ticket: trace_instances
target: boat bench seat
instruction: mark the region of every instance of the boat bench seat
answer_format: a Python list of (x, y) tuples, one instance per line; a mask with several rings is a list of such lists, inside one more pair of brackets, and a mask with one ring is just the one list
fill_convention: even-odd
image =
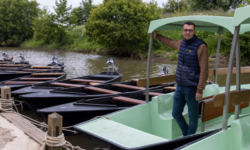
[(170, 91), (175, 91), (176, 89), (176, 87), (164, 87), (165, 90)]
[(16, 67), (0, 67), (0, 69), (19, 69)]
[[(151, 92), (149, 92), (149, 96), (158, 96), (163, 95), (163, 93)], [(143, 95), (146, 95), (146, 93), (143, 93)]]
[(130, 89), (139, 90), (145, 90), (145, 88), (143, 87), (134, 86), (130, 85), (122, 84), (112, 84), (112, 86), (121, 87)]
[(49, 71), (46, 69), (22, 69), (22, 71)]
[(34, 69), (44, 68), (46, 69), (50, 69), (54, 66), (33, 66)]
[(19, 80), (43, 80), (41, 81), (53, 80), (57, 78), (54, 77), (50, 77), (52, 78), (19, 78)]
[(53, 83), (49, 83), (52, 85), (66, 87), (81, 87), (85, 85), (72, 84), (64, 83), (55, 82)]
[(95, 80), (81, 79), (70, 79), (70, 81), (81, 82), (89, 82), (98, 83), (102, 83), (106, 81), (96, 80)]
[(20, 73), (28, 73), (30, 72), (18, 71), (5, 71), (7, 72)]
[(113, 97), (112, 99), (120, 101), (122, 101), (135, 104), (143, 104), (147, 102), (140, 100), (126, 97), (119, 96), (117, 97)]
[(4, 82), (4, 84), (34, 84), (41, 83), (43, 82), (35, 81), (26, 81), (28, 82), (22, 81), (6, 81), (8, 82)]
[(62, 72), (60, 73), (33, 73), (30, 75), (34, 76), (45, 75), (64, 75), (66, 73)]
[[(201, 119), (202, 123), (204, 123), (210, 120), (214, 119), (223, 115), (223, 106), (215, 107), (213, 103), (213, 98), (209, 97), (211, 98), (209, 98), (205, 100), (201, 101), (201, 105), (199, 105), (201, 108), (198, 109), (201, 110)], [(229, 101), (228, 113), (231, 113), (235, 111), (235, 106), (232, 106), (230, 102)], [(248, 107), (249, 107), (249, 102), (245, 103), (244, 103), (240, 105), (240, 109), (242, 109)], [(203, 109), (202, 106), (202, 104), (203, 105)], [(224, 101), (224, 96), (223, 99)]]
[(96, 91), (101, 93), (112, 94), (118, 94), (121, 93), (116, 91), (105, 89), (94, 87), (84, 87), (84, 89)]

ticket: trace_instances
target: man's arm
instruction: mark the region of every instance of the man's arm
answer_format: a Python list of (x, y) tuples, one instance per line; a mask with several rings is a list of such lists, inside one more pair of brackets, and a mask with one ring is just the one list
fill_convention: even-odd
[(199, 83), (197, 87), (197, 93), (201, 94), (202, 97), (203, 89), (204, 91), (206, 83), (208, 76), (208, 49), (206, 45), (204, 44), (202, 44), (199, 48), (197, 53), (198, 57), (199, 64), (200, 68), (200, 72)]
[(154, 36), (161, 42), (167, 46), (168, 46), (175, 49), (179, 50), (182, 40), (176, 41), (173, 40), (167, 37), (165, 37), (161, 35), (156, 33), (156, 31), (154, 31)]

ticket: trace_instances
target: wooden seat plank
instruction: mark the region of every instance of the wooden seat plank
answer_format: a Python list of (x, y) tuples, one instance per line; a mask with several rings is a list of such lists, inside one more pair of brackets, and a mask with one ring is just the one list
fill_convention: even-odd
[(54, 66), (33, 66), (34, 69), (44, 68), (46, 69), (50, 69)]
[(28, 64), (4, 64), (1, 66), (28, 66)]
[[(163, 93), (151, 92), (149, 92), (149, 96), (158, 96), (163, 95)], [(146, 93), (143, 93), (143, 95), (146, 95)]]
[[(211, 100), (205, 101), (204, 104), (203, 111), (202, 122), (204, 122), (214, 119), (223, 115), (223, 105), (218, 107), (214, 107), (212, 102), (212, 98)], [(228, 109), (228, 113), (234, 112), (235, 110), (235, 106), (233, 106), (230, 104)], [(249, 102), (245, 103), (244, 103), (240, 105), (240, 109), (242, 109), (248, 107), (249, 107)]]
[(57, 78), (54, 77), (50, 77), (52, 78), (19, 78), (19, 80), (43, 80), (41, 81), (53, 80)]
[(33, 81), (26, 81), (28, 82), (22, 81), (7, 81), (3, 83), (6, 84), (34, 84), (41, 83), (43, 82)]
[(97, 85), (101, 83), (89, 82), (90, 85)]
[(64, 75), (66, 73), (62, 72), (60, 73), (33, 73), (30, 75), (34, 76), (45, 75)]
[[(152, 77), (150, 79), (149, 86), (158, 85), (162, 84), (163, 83), (174, 82), (175, 80), (175, 75), (170, 75), (166, 76)], [(137, 86), (140, 87), (145, 87), (146, 85), (146, 78), (142, 79), (139, 79), (137, 82)]]
[(53, 82), (55, 83), (49, 83), (52, 85), (66, 87), (81, 87), (85, 85), (72, 84), (64, 83), (57, 82)]
[[(227, 72), (228, 68), (218, 68), (217, 71), (217, 75), (223, 75), (227, 74)], [(250, 73), (250, 67), (241, 67), (241, 73)], [(209, 69), (209, 76), (214, 76), (215, 74), (215, 69)], [(236, 74), (236, 67), (234, 67), (232, 73), (232, 74)]]
[(176, 87), (164, 87), (164, 89), (169, 90), (176, 90)]
[(19, 69), (16, 67), (0, 67), (0, 69)]
[(96, 80), (82, 79), (70, 79), (70, 81), (81, 82), (89, 82), (102, 83), (106, 81)]
[(20, 73), (29, 73), (31, 72), (19, 71), (5, 71), (7, 72)]
[(112, 94), (118, 94), (121, 93), (116, 91), (105, 89), (94, 87), (84, 87), (84, 89), (96, 91), (101, 93)]
[(140, 100), (126, 97), (119, 96), (117, 97), (112, 97), (112, 99), (125, 102), (136, 104), (143, 104), (147, 102)]
[(24, 71), (49, 71), (46, 69), (21, 69)]
[(112, 86), (121, 87), (130, 89), (139, 90), (145, 90), (145, 88), (143, 87), (139, 87), (130, 85), (122, 84), (112, 84)]

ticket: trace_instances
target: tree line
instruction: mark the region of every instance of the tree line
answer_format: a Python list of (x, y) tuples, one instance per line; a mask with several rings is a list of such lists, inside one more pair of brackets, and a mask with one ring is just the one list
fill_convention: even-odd
[[(32, 39), (42, 45), (47, 45), (55, 43), (58, 45), (66, 45), (75, 41), (73, 40), (69, 40), (69, 31), (73, 30), (76, 26), (83, 25), (85, 30), (82, 34), (86, 35), (89, 42), (95, 42), (112, 54), (126, 56), (136, 55), (139, 53), (145, 53), (148, 48), (149, 35), (147, 32), (150, 21), (167, 17), (173, 17), (183, 15), (191, 15), (201, 11), (209, 11), (218, 10), (228, 16), (233, 15), (233, 10), (238, 7), (242, 7), (250, 4), (250, 0), (230, 0), (226, 1), (218, 0), (170, 0), (166, 3), (163, 3), (163, 7), (159, 7), (157, 3), (152, 0), (151, 2), (147, 3), (142, 2), (142, 0), (104, 0), (102, 4), (94, 5), (92, 0), (82, 0), (78, 7), (74, 8), (67, 5), (67, 0), (55, 0), (54, 14), (45, 8), (39, 10), (39, 5), (36, 1), (20, 0), (0, 0), (0, 46), (17, 46), (27, 39)], [(212, 41), (216, 35), (206, 32), (202, 32), (199, 34), (208, 39), (208, 45), (213, 48), (215, 44)], [(250, 40), (249, 33), (242, 36), (243, 45), (243, 49), (249, 46)], [(154, 49), (158, 49), (169, 50), (159, 43), (154, 42)], [(223, 39), (230, 41), (231, 36), (229, 32)], [(173, 38), (177, 37), (180, 38), (178, 31)], [(250, 51), (246, 50), (246, 53), (250, 55)], [(225, 42), (225, 47), (226, 47), (229, 42)], [(168, 31), (168, 35), (173, 34)], [(176, 31), (170, 31), (174, 33)]]

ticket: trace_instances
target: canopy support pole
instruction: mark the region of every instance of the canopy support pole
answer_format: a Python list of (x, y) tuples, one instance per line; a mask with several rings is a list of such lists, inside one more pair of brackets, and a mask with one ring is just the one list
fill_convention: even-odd
[[(241, 89), (241, 64), (240, 49), (240, 42), (239, 35), (237, 40), (236, 55), (236, 91), (240, 91)], [(240, 105), (236, 105), (235, 108), (235, 120), (239, 118), (240, 110)]]
[(147, 67), (146, 82), (146, 101), (148, 104), (149, 100), (149, 84), (150, 70), (151, 55), (151, 54), (153, 42), (153, 38), (154, 34), (153, 31), (150, 36), (149, 47), (148, 54)]
[(231, 83), (232, 71), (234, 62), (235, 50), (237, 43), (237, 38), (238, 40), (240, 26), (236, 26), (235, 29), (232, 43), (232, 47), (231, 48), (229, 60), (227, 74), (226, 80), (225, 93), (224, 103), (223, 110), (223, 124), (222, 128), (223, 130), (227, 130), (228, 115), (229, 99), (230, 89)]
[(214, 78), (214, 82), (216, 85), (217, 81), (217, 70), (218, 68), (219, 54), (221, 44), (222, 32), (222, 27), (220, 27), (219, 30), (219, 37), (217, 45), (216, 58), (215, 67)]

